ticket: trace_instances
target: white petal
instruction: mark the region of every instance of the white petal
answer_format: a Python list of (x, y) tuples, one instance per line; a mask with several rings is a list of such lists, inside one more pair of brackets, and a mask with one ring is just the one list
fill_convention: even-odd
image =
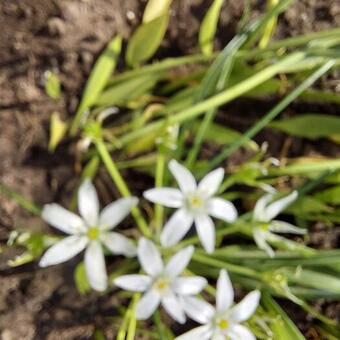
[(273, 258), (274, 256), (275, 258), (275, 254), (273, 250), (266, 241), (266, 235), (267, 233), (260, 231), (259, 231), (255, 229), (253, 233), (254, 240), (256, 244), (258, 247), (259, 248), (265, 251), (268, 255), (269, 256)]
[(272, 200), (273, 196), (273, 194), (267, 194), (262, 197), (256, 202), (253, 213), (253, 220), (255, 221), (264, 222), (268, 222), (267, 218), (266, 220), (266, 215), (265, 213), (267, 204)]
[(114, 279), (113, 283), (117, 286), (123, 289), (130, 291), (138, 292), (142, 292), (148, 289), (152, 282), (152, 280), (149, 276), (143, 275), (134, 274), (132, 275), (124, 275)]
[(143, 194), (146, 199), (154, 203), (160, 204), (161, 205), (172, 208), (179, 208), (183, 206), (183, 195), (181, 191), (177, 189), (171, 188), (155, 188), (145, 191)]
[(61, 263), (65, 262), (72, 258), (83, 250), (84, 250), (88, 242), (86, 237), (82, 236), (73, 235), (65, 238), (54, 245), (47, 250), (41, 259), (39, 263), (40, 267), (44, 267)]
[(224, 174), (224, 170), (223, 168), (219, 168), (212, 171), (205, 176), (200, 182), (198, 186), (199, 191), (208, 197), (210, 197), (217, 193), (221, 184), (223, 180)]
[(68, 234), (75, 234), (86, 231), (83, 220), (77, 215), (67, 210), (58, 204), (53, 203), (51, 204), (44, 205), (42, 213), (42, 217), (47, 223), (60, 230)]
[(176, 321), (182, 324), (184, 324), (186, 320), (186, 317), (183, 309), (182, 306), (174, 294), (170, 293), (169, 293), (163, 297), (161, 301), (163, 307), (170, 316)]
[(136, 206), (138, 202), (138, 199), (134, 197), (130, 197), (126, 198), (122, 198), (108, 205), (104, 208), (100, 214), (99, 219), (99, 225), (101, 229), (107, 229), (105, 230), (111, 229), (118, 225), (130, 212), (132, 208)]
[(278, 214), (285, 210), (286, 207), (288, 206), (297, 199), (298, 195), (297, 191), (293, 191), (292, 193), (285, 197), (270, 204), (265, 210), (265, 217), (267, 221), (269, 221), (276, 217)]
[(196, 191), (197, 187), (196, 180), (188, 169), (176, 161), (172, 159), (169, 163), (169, 168), (172, 174), (175, 178), (179, 186), (180, 190), (184, 193), (191, 193), (195, 191)]
[(256, 338), (252, 332), (247, 328), (245, 326), (239, 325), (233, 325), (232, 330), (229, 332), (231, 333), (230, 336), (231, 340), (256, 340)]
[(91, 287), (95, 290), (100, 291), (104, 291), (107, 287), (107, 275), (104, 256), (102, 247), (100, 243), (96, 241), (91, 241), (88, 246), (85, 253), (85, 260), (84, 258), (86, 272), (89, 283)]
[(96, 226), (98, 222), (99, 202), (96, 190), (92, 183), (89, 179), (86, 179), (81, 185), (78, 191), (78, 207), (80, 214), (86, 222), (87, 222), (88, 226)]
[(154, 313), (158, 306), (161, 298), (158, 292), (152, 289), (151, 289), (143, 295), (141, 299), (138, 302), (136, 308), (136, 318), (139, 320), (145, 320), (147, 319)]
[(204, 248), (207, 253), (211, 253), (214, 251), (215, 247), (216, 238), (215, 233), (215, 227), (213, 222), (211, 218), (207, 215), (202, 214), (195, 217), (195, 224), (198, 235), (201, 242)]
[(191, 259), (192, 255), (194, 251), (194, 247), (193, 246), (189, 246), (181, 250), (171, 257), (166, 266), (165, 269), (166, 274), (171, 277), (175, 277), (181, 274), (187, 266)]
[(163, 270), (163, 262), (160, 254), (154, 243), (149, 240), (145, 238), (141, 238), (139, 242), (138, 248), (137, 252), (139, 261), (142, 267), (146, 273), (154, 277), (161, 273)]
[(175, 279), (172, 285), (172, 287), (176, 294), (183, 295), (195, 295), (200, 293), (207, 284), (207, 280), (205, 278), (197, 276), (191, 276), (189, 277), (179, 277)]
[(213, 331), (210, 325), (204, 325), (199, 327), (198, 327), (191, 330), (175, 338), (175, 340), (210, 340), (212, 336)]
[(241, 322), (248, 320), (255, 312), (259, 304), (260, 297), (261, 295), (259, 291), (255, 290), (250, 293), (243, 298), (243, 300), (236, 305), (234, 307), (230, 309), (230, 319), (238, 323)]
[(215, 333), (213, 335), (211, 340), (223, 340), (227, 339), (229, 340), (229, 339), (225, 337), (226, 336), (222, 334), (220, 330), (215, 330)]
[(210, 322), (215, 313), (215, 311), (214, 307), (209, 304), (209, 303), (205, 301), (192, 296), (182, 296), (182, 305), (186, 314), (192, 319), (199, 323), (204, 324)]
[(163, 229), (160, 237), (162, 246), (166, 247), (170, 247), (176, 245), (186, 234), (190, 228), (193, 222), (193, 217), (191, 213), (184, 209), (180, 209), (176, 211), (165, 225)]
[(220, 219), (228, 223), (233, 222), (237, 219), (238, 214), (236, 209), (232, 203), (228, 201), (221, 198), (213, 198), (208, 201), (208, 203), (207, 210), (209, 214), (210, 215), (218, 219)]
[(224, 312), (229, 309), (232, 304), (234, 300), (234, 292), (232, 284), (228, 274), (225, 270), (221, 270), (219, 276), (217, 283), (216, 302), (216, 307), (218, 312)]
[(132, 257), (137, 255), (137, 250), (135, 246), (132, 241), (123, 235), (120, 234), (115, 232), (106, 232), (108, 233), (103, 233), (101, 236), (101, 240), (104, 245), (114, 254), (120, 255), (124, 255), (128, 257)]
[(269, 230), (273, 232), (282, 233), (289, 233), (293, 234), (302, 235), (306, 234), (307, 231), (306, 230), (295, 226), (289, 223), (281, 221), (277, 221), (275, 220), (270, 223), (270, 227)]

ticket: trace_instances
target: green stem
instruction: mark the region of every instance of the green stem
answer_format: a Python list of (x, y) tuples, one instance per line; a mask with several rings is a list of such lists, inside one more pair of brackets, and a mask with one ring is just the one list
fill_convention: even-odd
[[(160, 151), (159, 152), (157, 158), (156, 170), (155, 179), (155, 185), (158, 189), (159, 188), (163, 186), (163, 180), (165, 167), (166, 159), (165, 155)], [(163, 206), (159, 204), (155, 204), (155, 220), (156, 236), (158, 240), (160, 233), (163, 224), (164, 210)]]
[(0, 184), (0, 193), (3, 194), (14, 201), (20, 206), (26, 210), (36, 215), (40, 216), (41, 212), (41, 208), (36, 205), (32, 202), (27, 199), (23, 196), (12, 189), (1, 183)]
[(238, 274), (243, 275), (257, 279), (261, 279), (261, 275), (255, 271), (249, 268), (244, 267), (222, 261), (212, 258), (207, 255), (203, 255), (201, 252), (197, 251), (193, 254), (192, 260), (196, 262), (214, 267), (221, 269), (225, 269), (233, 273), (237, 273)]
[(130, 309), (130, 318), (127, 335), (126, 339), (129, 340), (134, 340), (135, 338), (136, 330), (137, 326), (137, 322), (135, 314), (135, 308), (140, 296), (140, 294), (134, 294), (132, 302), (132, 305)]
[(158, 339), (161, 340), (168, 340), (172, 339), (169, 337), (169, 330), (167, 326), (162, 322), (159, 311), (157, 309), (156, 311), (153, 315), (153, 319), (155, 324), (158, 331)]
[(123, 320), (117, 333), (117, 335), (116, 340), (123, 340), (128, 339), (133, 340), (134, 338), (136, 327), (136, 321), (134, 313), (135, 307), (138, 301), (140, 295), (139, 293), (135, 293), (130, 303), (128, 308), (126, 310), (124, 315)]
[(303, 92), (309, 87), (318, 79), (332, 68), (335, 62), (332, 59), (322, 66), (281, 101), (261, 119), (253, 126), (242, 135), (241, 138), (236, 141), (225, 149), (217, 156), (213, 160), (209, 162), (209, 170), (215, 167), (223, 161), (229, 156), (236, 150), (243, 145), (260, 131), (279, 114), (292, 102)]
[(212, 109), (227, 103), (251, 90), (277, 74), (284, 71), (286, 67), (294, 64), (304, 59), (305, 54), (301, 52), (297, 52), (270, 66), (232, 87), (210, 98), (195, 105), (176, 114), (149, 124), (124, 136), (122, 136), (120, 140), (123, 146), (124, 145), (133, 141), (143, 136), (159, 130), (165, 126), (184, 122), (194, 118)]
[[(268, 44), (275, 31), (277, 20), (277, 15), (275, 16), (273, 16), (267, 23), (264, 29), (263, 35), (259, 43), (259, 47), (262, 49), (264, 49)], [(278, 4), (279, 0), (267, 0), (267, 5), (269, 11), (270, 9)]]
[(109, 86), (113, 84), (131, 79), (137, 77), (151, 73), (163, 71), (169, 69), (183, 65), (191, 63), (196, 63), (209, 61), (215, 58), (217, 54), (213, 54), (208, 56), (200, 54), (196, 55), (192, 55), (175, 58), (169, 58), (159, 62), (149, 65), (147, 65), (141, 68), (125, 72), (114, 76), (108, 83)]
[[(98, 139), (94, 141), (98, 151), (98, 152), (112, 179), (123, 197), (131, 197), (131, 194), (127, 185), (118, 170), (108, 151), (106, 146), (102, 139)], [(150, 237), (151, 233), (138, 207), (134, 207), (131, 212), (140, 230), (146, 237)]]

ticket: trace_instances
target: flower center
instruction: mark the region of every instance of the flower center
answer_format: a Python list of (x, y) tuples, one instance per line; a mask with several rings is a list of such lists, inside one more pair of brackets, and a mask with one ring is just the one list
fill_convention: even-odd
[(226, 330), (229, 326), (229, 322), (227, 320), (223, 319), (221, 319), (218, 323), (218, 327), (222, 330)]
[(202, 208), (204, 204), (204, 199), (203, 201), (202, 197), (197, 194), (192, 194), (194, 195), (190, 195), (187, 200), (189, 205), (190, 209), (194, 210), (198, 210)]
[(99, 236), (99, 229), (96, 227), (90, 227), (87, 232), (87, 237), (91, 240), (97, 240)]
[(160, 278), (158, 278), (154, 283), (154, 288), (159, 291), (161, 292), (165, 290), (169, 287), (170, 280), (168, 278), (162, 277)]
[(262, 223), (259, 227), (261, 231), (267, 232), (269, 231), (269, 227), (270, 227), (269, 223)]

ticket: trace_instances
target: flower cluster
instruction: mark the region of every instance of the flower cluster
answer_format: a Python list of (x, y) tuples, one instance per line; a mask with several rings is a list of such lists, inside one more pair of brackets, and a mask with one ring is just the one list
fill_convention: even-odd
[[(144, 293), (136, 305), (136, 319), (144, 320), (150, 317), (160, 305), (175, 320), (180, 323), (185, 323), (188, 317), (203, 325), (180, 336), (177, 340), (196, 339), (241, 339), (250, 340), (256, 338), (249, 329), (242, 325), (255, 311), (259, 303), (260, 295), (258, 291), (251, 292), (239, 303), (233, 306), (234, 296), (232, 284), (226, 271), (221, 270), (217, 283), (216, 308), (198, 297), (207, 284), (207, 280), (203, 277), (191, 275), (186, 269), (194, 252), (194, 246), (187, 247), (174, 254), (164, 263), (162, 256), (166, 248), (176, 245), (188, 232), (194, 223), (201, 244), (207, 253), (214, 252), (216, 239), (213, 218), (228, 223), (234, 222), (237, 218), (237, 211), (232, 203), (217, 196), (224, 177), (224, 170), (219, 168), (209, 173), (198, 184), (189, 170), (174, 160), (170, 160), (169, 169), (178, 184), (179, 189), (169, 187), (151, 189), (144, 192), (144, 197), (151, 202), (177, 209), (163, 227), (160, 238), (160, 249), (151, 241), (143, 237), (138, 241), (138, 246), (131, 240), (119, 233), (112, 231), (130, 212), (138, 204), (138, 199), (134, 197), (120, 199), (108, 205), (100, 213), (98, 196), (90, 180), (85, 180), (80, 187), (78, 193), (78, 204), (79, 216), (56, 204), (49, 204), (43, 207), (42, 218), (52, 226), (69, 235), (48, 249), (40, 260), (40, 266), (44, 267), (65, 262), (85, 250), (84, 261), (88, 282), (93, 289), (104, 292), (108, 286), (108, 280), (105, 263), (104, 248), (113, 254), (131, 257), (137, 256), (144, 274), (123, 275), (115, 279), (113, 283), (118, 287), (131, 291)], [(272, 220), (298, 197), (297, 191), (273, 203), (273, 193), (264, 196), (256, 203), (252, 220), (254, 239), (257, 245), (272, 257), (275, 253), (268, 243), (281, 238), (275, 232), (303, 234), (303, 230), (285, 222)]]

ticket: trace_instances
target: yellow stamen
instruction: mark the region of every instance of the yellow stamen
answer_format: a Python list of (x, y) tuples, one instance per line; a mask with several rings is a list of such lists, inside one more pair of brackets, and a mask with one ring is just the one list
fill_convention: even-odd
[(218, 327), (223, 330), (227, 329), (229, 326), (229, 322), (226, 320), (223, 319), (218, 322)]
[(269, 224), (268, 223), (264, 223), (260, 225), (260, 229), (265, 232), (267, 232), (269, 229)]
[(194, 195), (189, 198), (189, 205), (194, 209), (201, 208), (203, 204), (203, 201), (201, 197), (197, 195)]
[(98, 239), (99, 235), (99, 229), (95, 227), (92, 227), (88, 229), (87, 234), (87, 235), (90, 240), (94, 240)]
[(154, 284), (154, 286), (156, 289), (161, 291), (166, 289), (167, 288), (169, 284), (169, 280), (165, 278), (159, 278)]

